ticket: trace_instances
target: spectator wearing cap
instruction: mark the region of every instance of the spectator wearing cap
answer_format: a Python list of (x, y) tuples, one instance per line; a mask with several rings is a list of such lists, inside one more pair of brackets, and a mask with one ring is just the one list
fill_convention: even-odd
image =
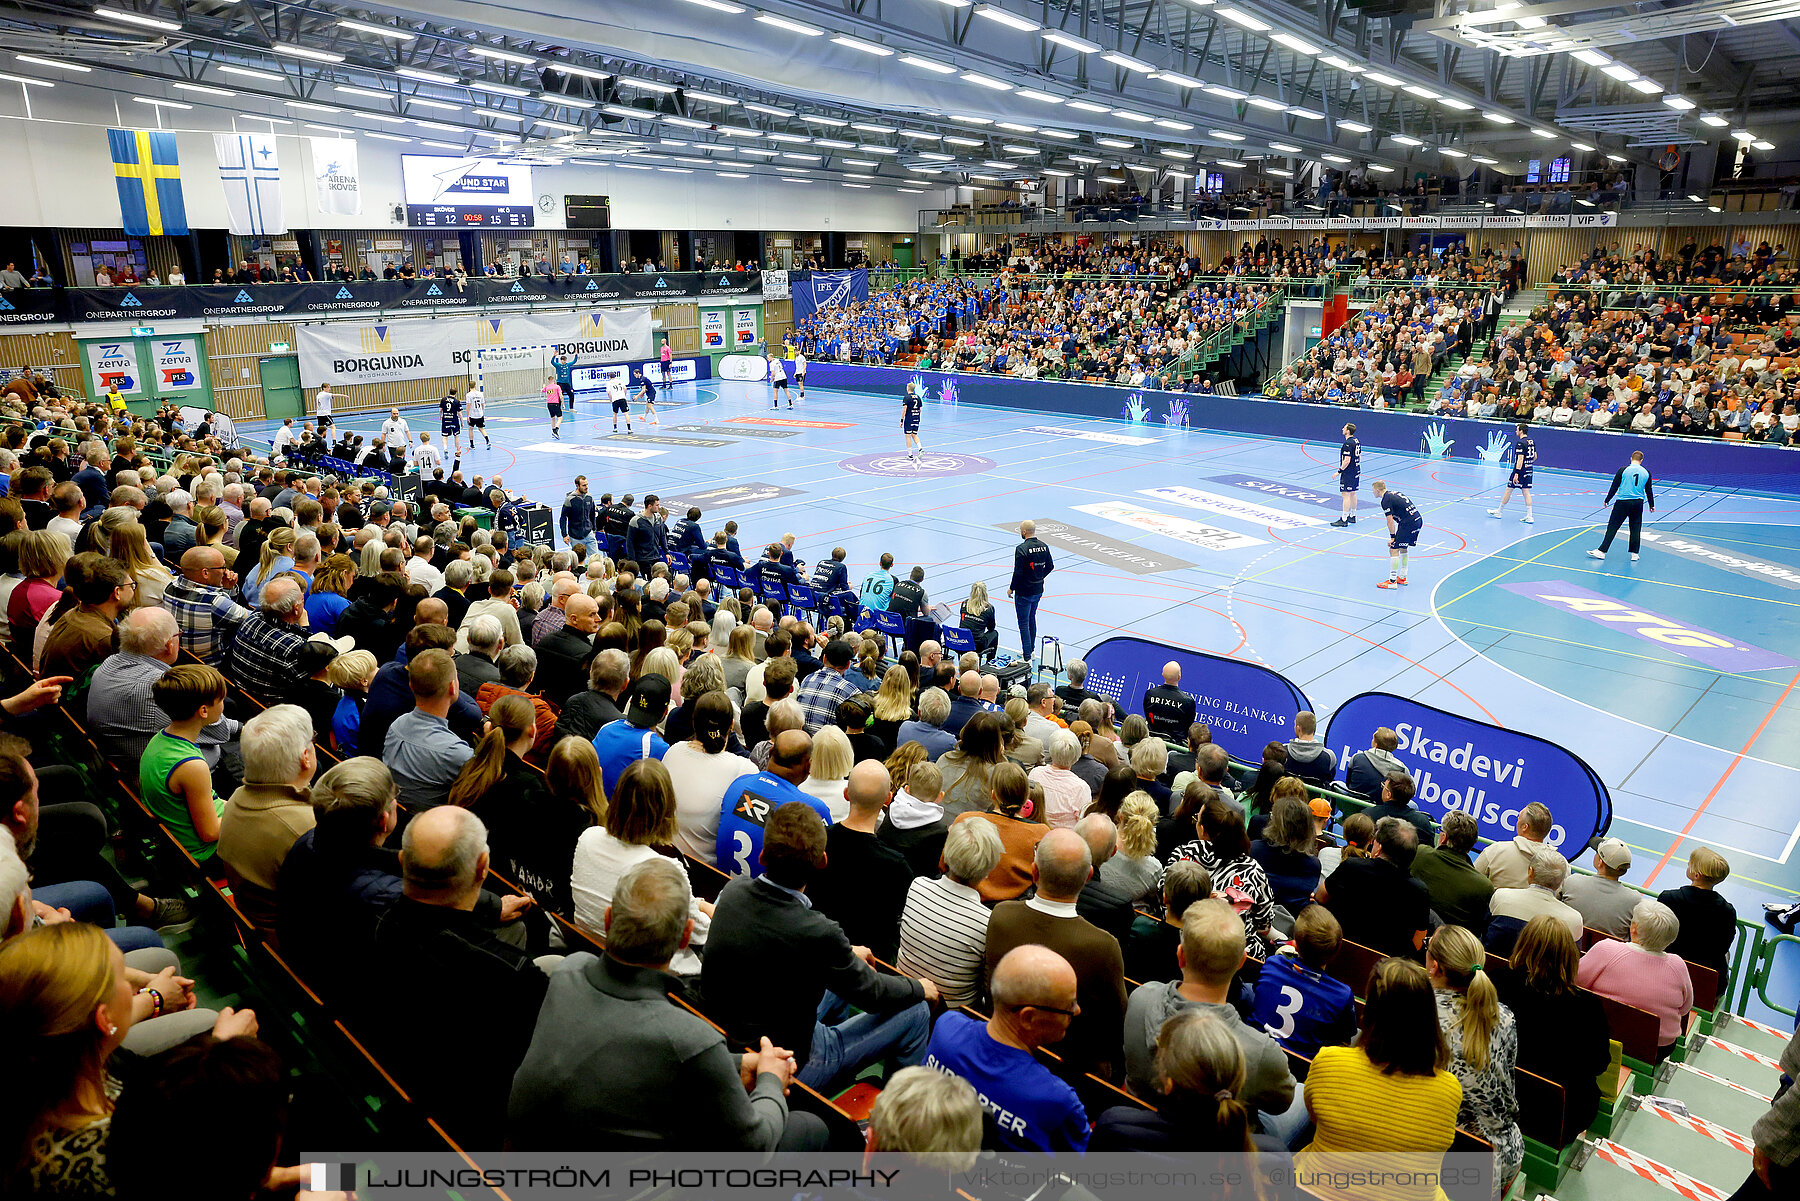
[(602, 726), (592, 739), (601, 767), (603, 793), (610, 796), (627, 766), (635, 760), (647, 758), (661, 760), (668, 751), (668, 744), (655, 729), (664, 719), (670, 704), (671, 688), (669, 681), (658, 675), (644, 675), (636, 682), (626, 703), (623, 717)]
[(1629, 847), (1619, 839), (1609, 837), (1598, 844), (1593, 862), (1596, 875), (1571, 875), (1562, 886), (1561, 899), (1580, 913), (1585, 926), (1619, 939), (1628, 938), (1632, 912), (1643, 895), (1624, 884), (1622, 879), (1631, 866), (1632, 858)]
[(824, 668), (813, 673), (802, 682), (795, 696), (802, 709), (807, 734), (815, 734), (821, 729), (834, 723), (839, 705), (857, 694), (856, 688), (844, 676), (854, 658), (854, 650), (848, 640), (834, 639), (825, 649)]
[[(1486, 930), (1494, 887), (1488, 878), (1476, 870), (1468, 857), (1479, 833), (1478, 822), (1469, 814), (1455, 810), (1447, 812), (1435, 847), (1421, 848), (1414, 857), (1411, 872), (1413, 878), (1423, 884), (1430, 896), (1432, 908), (1446, 924), (1461, 926), (1479, 935)], [(1326, 803), (1316, 799), (1315, 805)]]

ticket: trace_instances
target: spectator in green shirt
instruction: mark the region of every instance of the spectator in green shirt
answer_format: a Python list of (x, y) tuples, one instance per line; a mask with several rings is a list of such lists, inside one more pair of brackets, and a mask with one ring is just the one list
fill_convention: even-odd
[(210, 769), (197, 742), (202, 729), (223, 717), (226, 692), (225, 676), (212, 667), (186, 663), (171, 668), (151, 686), (154, 703), (171, 718), (170, 724), (151, 738), (140, 759), (140, 790), (144, 803), (197, 861), (206, 862), (215, 854), (225, 802), (214, 794)]

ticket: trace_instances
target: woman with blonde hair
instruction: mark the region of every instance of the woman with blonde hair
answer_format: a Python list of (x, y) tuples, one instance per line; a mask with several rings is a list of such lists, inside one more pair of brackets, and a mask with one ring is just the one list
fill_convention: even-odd
[(734, 624), (729, 635), (727, 648), (723, 660), (727, 688), (735, 691), (740, 698), (744, 696), (748, 674), (756, 664), (754, 652), (754, 627), (742, 624)]
[(23, 579), (13, 590), (8, 600), (8, 620), (14, 648), (22, 648), (21, 659), (30, 662), (36, 632), (39, 624), (63, 596), (58, 584), (72, 555), (69, 540), (59, 533), (46, 529), (23, 531), (18, 544), (18, 567)]
[(1449, 1068), (1463, 1086), (1458, 1124), (1475, 1130), (1493, 1145), (1495, 1158), (1494, 1196), (1503, 1196), (1522, 1165), (1523, 1141), (1516, 1122), (1518, 1111), (1513, 1081), (1518, 1049), (1518, 1034), (1511, 1011), (1500, 1002), (1494, 980), (1484, 971), (1485, 955), (1481, 942), (1469, 931), (1459, 926), (1443, 926), (1431, 937), (1426, 950), (1426, 970), (1434, 988), (1438, 1017), (1451, 1057)]
[(845, 794), (848, 776), (855, 762), (853, 747), (844, 730), (834, 725), (823, 727), (814, 735), (811, 750), (811, 767), (808, 779), (801, 784), (801, 791), (824, 802), (830, 811), (832, 823), (840, 822), (848, 815), (850, 807)]
[(1013, 697), (1005, 702), (1003, 711), (1008, 727), (1006, 738), (1006, 757), (1029, 771), (1045, 762), (1045, 749), (1042, 741), (1023, 733), (1030, 711), (1027, 701), (1021, 697)]
[(357, 577), (355, 561), (345, 554), (336, 553), (327, 557), (314, 576), (306, 604), (308, 623), (312, 630), (330, 635), (335, 634), (338, 621), (344, 610), (349, 607), (348, 590)]
[[(913, 765), (929, 760), (929, 751), (923, 744), (915, 740), (910, 740), (899, 745), (895, 750), (884, 762), (884, 767), (888, 771), (890, 780), (898, 783), (897, 792), (909, 779)], [(934, 802), (936, 798), (923, 798)]]
[(681, 686), (685, 673), (676, 654), (668, 647), (660, 645), (642, 657), (640, 669), (632, 675), (634, 681), (648, 675), (660, 676), (669, 683), (671, 691), (671, 708), (679, 707), (682, 702), (682, 691)]
[(110, 545), (110, 555), (124, 564), (137, 586), (133, 606), (160, 605), (164, 592), (173, 579), (172, 573), (162, 566), (150, 550), (146, 533), (142, 525), (133, 523), (121, 527), (113, 532)]
[(266, 581), (294, 566), (293, 554), (297, 538), (297, 532), (290, 527), (282, 526), (269, 531), (263, 543), (258, 564), (243, 579), (241, 591), (246, 603), (253, 607), (259, 604), (262, 587)]
[(1030, 784), (1024, 770), (1016, 764), (1002, 761), (983, 777), (991, 781), (988, 810), (978, 812), (965, 812), (954, 818), (953, 824), (965, 821), (985, 821), (992, 825), (1000, 836), (1005, 852), (1001, 860), (976, 886), (984, 903), (990, 905), (1020, 897), (1033, 885), (1036, 846), (1050, 830), (1030, 796)]
[(225, 540), (230, 528), (229, 518), (223, 509), (215, 504), (196, 509), (194, 516), (196, 522), (195, 545), (214, 549), (219, 552), (227, 569), (234, 567), (239, 552)]
[[(987, 585), (980, 580), (972, 584), (969, 595), (961, 608), (960, 625), (974, 636), (977, 652), (983, 660), (991, 657), (998, 644), (995, 611), (989, 600)], [(1024, 648), (1028, 657), (1034, 652), (1036, 648)]]
[(1598, 1077), (1610, 1061), (1609, 1034), (1605, 1010), (1597, 995), (1576, 986), (1581, 952), (1567, 925), (1550, 914), (1541, 914), (1528, 921), (1513, 945), (1510, 967), (1493, 973), (1502, 1004), (1512, 1011), (1518, 1035), (1518, 1067), (1563, 1085), (1565, 1101), (1562, 1145), (1566, 1145), (1593, 1123), (1599, 1104)]
[(897, 664), (889, 668), (881, 678), (873, 707), (873, 723), (870, 732), (885, 745), (895, 745), (900, 724), (913, 718), (911, 677), (905, 666)]
[(1144, 791), (1134, 791), (1122, 802), (1117, 816), (1118, 852), (1103, 864), (1098, 874), (1099, 880), (1115, 892), (1125, 896), (1134, 904), (1144, 900), (1155, 900), (1161, 893), (1164, 871), (1156, 856), (1156, 835), (1161, 813), (1155, 801)]
[(671, 746), (693, 737), (695, 707), (702, 696), (712, 692), (726, 693), (723, 660), (717, 656), (703, 655), (684, 668), (682, 678), (682, 699), (680, 705), (670, 710), (664, 724), (665, 737)]
[(664, 645), (675, 654), (677, 662), (685, 666), (689, 661), (694, 643), (693, 633), (684, 624), (666, 630)]
[[(32, 929), (0, 945), (0, 1035), (8, 1049), (6, 1088), (0, 1090), (0, 1193), (9, 1196), (113, 1196), (119, 1185), (107, 1176), (107, 1153), (113, 1109), (124, 1088), (108, 1071), (109, 1062), (135, 1026), (184, 1003), (184, 997), (162, 995), (173, 982), (168, 974), (147, 978), (127, 967), (122, 953), (98, 926), (66, 921)], [(222, 1009), (212, 1025), (212, 1038), (223, 1040), (257, 1033), (254, 1012)]]

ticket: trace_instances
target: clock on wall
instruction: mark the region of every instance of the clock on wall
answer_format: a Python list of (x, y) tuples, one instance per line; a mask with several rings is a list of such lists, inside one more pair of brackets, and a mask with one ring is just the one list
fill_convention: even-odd
[(553, 196), (549, 194), (543, 194), (538, 197), (537, 205), (540, 210), (546, 213), (551, 212), (555, 206), (555, 200)]

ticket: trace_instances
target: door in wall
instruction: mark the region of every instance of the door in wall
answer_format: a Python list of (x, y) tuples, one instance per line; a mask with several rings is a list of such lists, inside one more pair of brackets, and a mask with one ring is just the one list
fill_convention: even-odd
[(263, 357), (259, 359), (259, 376), (266, 416), (277, 420), (288, 418), (302, 418), (306, 409), (304, 392), (301, 386), (297, 358), (291, 355)]

